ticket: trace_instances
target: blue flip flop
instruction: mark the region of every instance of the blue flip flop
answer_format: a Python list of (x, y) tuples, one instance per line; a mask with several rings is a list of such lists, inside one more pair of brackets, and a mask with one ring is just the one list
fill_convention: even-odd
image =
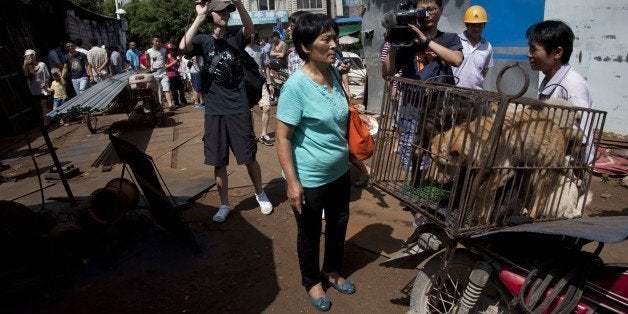
[(325, 312), (329, 310), (331, 306), (331, 300), (326, 294), (325, 296), (318, 298), (314, 298), (310, 296), (310, 302), (317, 310)]

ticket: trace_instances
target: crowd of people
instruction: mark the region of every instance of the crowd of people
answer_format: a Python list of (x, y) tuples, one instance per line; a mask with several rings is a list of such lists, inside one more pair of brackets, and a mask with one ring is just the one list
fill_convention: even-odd
[(56, 110), (71, 98), (82, 93), (91, 86), (102, 82), (115, 75), (129, 71), (140, 71), (144, 70), (154, 72), (159, 81), (166, 97), (167, 108), (172, 110), (187, 103), (186, 94), (190, 94), (196, 108), (204, 108), (200, 83), (200, 74), (202, 63), (202, 58), (190, 60), (180, 53), (179, 49), (171, 43), (163, 45), (159, 37), (155, 35), (151, 40), (151, 45), (143, 51), (139, 50), (135, 41), (128, 42), (128, 50), (122, 51), (118, 45), (101, 45), (96, 38), (89, 41), (89, 49), (84, 48), (82, 39), (60, 41), (53, 44), (43, 61), (38, 57), (38, 53), (33, 49), (27, 49), (24, 53), (24, 60), (22, 66), (22, 71), (27, 80), (33, 105), (38, 107), (37, 111), (41, 112), (42, 122), (47, 128), (51, 120), (45, 115), (51, 110)]

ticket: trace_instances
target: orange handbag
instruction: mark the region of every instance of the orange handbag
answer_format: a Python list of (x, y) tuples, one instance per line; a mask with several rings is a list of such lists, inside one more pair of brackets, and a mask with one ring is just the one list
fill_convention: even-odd
[(349, 102), (349, 112), (348, 125), (347, 138), (351, 157), (355, 159), (362, 160), (370, 158), (374, 154), (375, 143), (369, 129), (360, 117), (357, 109), (353, 104)]
[(361, 120), (357, 107), (349, 101), (350, 99), (342, 84), (343, 83), (332, 68), (332, 72), (338, 81), (348, 102), (349, 113), (348, 122), (347, 138), (349, 149), (351, 159), (365, 160), (369, 158), (373, 155), (375, 146), (374, 140), (366, 123)]

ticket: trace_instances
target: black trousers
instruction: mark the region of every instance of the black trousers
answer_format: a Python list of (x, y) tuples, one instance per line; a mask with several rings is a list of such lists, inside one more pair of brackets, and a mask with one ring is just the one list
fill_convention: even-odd
[(334, 272), (339, 272), (343, 260), (344, 244), (349, 216), (350, 184), (350, 174), (348, 170), (344, 175), (332, 182), (316, 188), (304, 188), (305, 200), (300, 214), (293, 208), (297, 224), (297, 250), (302, 278), (302, 285), (308, 290), (313, 286), (321, 282), (321, 269), (319, 265), (320, 239), (322, 227), (322, 214), (323, 208), (325, 213), (325, 247), (322, 271), (327, 273)]

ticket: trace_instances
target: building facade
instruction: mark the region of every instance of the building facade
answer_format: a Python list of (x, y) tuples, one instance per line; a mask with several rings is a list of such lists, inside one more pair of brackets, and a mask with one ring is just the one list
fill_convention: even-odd
[[(347, 14), (351, 12), (357, 16), (362, 10), (362, 0), (244, 0), (244, 4), (248, 11), (256, 27), (256, 31), (260, 37), (270, 37), (273, 31), (279, 28), (286, 30), (288, 26), (288, 17), (294, 12), (303, 10), (315, 13), (325, 14), (333, 18), (344, 16), (355, 16)], [(241, 20), (237, 12), (233, 12), (229, 22), (230, 25), (242, 25)]]

